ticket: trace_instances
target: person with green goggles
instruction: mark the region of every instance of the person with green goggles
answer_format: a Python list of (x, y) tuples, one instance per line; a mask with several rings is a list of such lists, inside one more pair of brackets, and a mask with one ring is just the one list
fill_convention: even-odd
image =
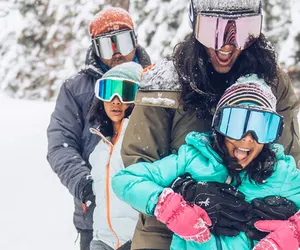
[[(87, 159), (90, 153), (93, 149), (90, 140), (91, 135), (89, 130), (90, 126), (87, 115), (95, 98), (95, 85), (98, 79), (102, 78), (104, 74), (114, 67), (126, 62), (135, 62), (139, 64), (144, 68), (151, 64), (150, 57), (137, 38), (138, 33), (130, 13), (124, 9), (117, 7), (111, 7), (107, 6), (102, 9), (101, 5), (95, 3), (93, 12), (96, 16), (92, 16), (87, 27), (90, 37), (90, 41), (87, 48), (84, 66), (75, 74), (71, 76), (66, 76), (66, 80), (62, 84), (56, 101), (56, 105), (51, 117), (50, 123), (47, 130), (48, 144), (47, 159), (53, 171), (57, 175), (61, 182), (68, 190), (74, 199), (73, 223), (78, 234), (80, 250), (90, 250), (90, 243), (93, 238), (93, 216), (92, 206), (82, 209), (82, 203), (93, 203), (95, 199), (91, 191), (92, 187), (91, 183), (89, 179), (91, 168)], [(130, 100), (135, 94), (130, 91), (131, 95)], [(76, 23), (73, 23), (74, 27), (76, 30)], [(117, 111), (112, 114), (119, 114)]]
[[(261, 240), (257, 249), (262, 250), (260, 246), (266, 243), (265, 234), (256, 229), (265, 227), (255, 227), (257, 221), (279, 220), (286, 220), (295, 214), (300, 207), (300, 172), (297, 168), (293, 157), (284, 153), (283, 146), (273, 142), (280, 136), (283, 125), (283, 119), (276, 111), (276, 98), (267, 84), (254, 73), (240, 78), (233, 85), (226, 89), (218, 103), (212, 124), (212, 131), (201, 133), (193, 131), (186, 136), (186, 144), (180, 147), (177, 154), (173, 154), (153, 163), (141, 162), (131, 165), (114, 176), (112, 180), (112, 187), (118, 197), (140, 212), (151, 216), (155, 216), (157, 220), (163, 223), (174, 233), (171, 244), (170, 249), (195, 249), (199, 250), (210, 249), (216, 250), (251, 249)], [(272, 204), (276, 204), (284, 197), (286, 204), (284, 209), (274, 206), (273, 215), (266, 219), (262, 216), (260, 212), (250, 206), (262, 199), (271, 199)], [(299, 249), (297, 237), (300, 233), (300, 229), (296, 226), (283, 235), (291, 242), (296, 242), (291, 249)], [(239, 197), (239, 201), (233, 207), (229, 199), (221, 199), (227, 195)], [(218, 191), (211, 184), (217, 185), (222, 188)], [(242, 208), (249, 206), (247, 212)], [(279, 238), (273, 237), (274, 243)]]
[[(90, 250), (95, 250), (130, 249), (131, 241), (139, 213), (117, 198), (110, 188), (111, 177), (119, 171), (124, 168), (123, 162), (120, 154), (120, 150), (123, 138), (129, 118), (134, 106), (133, 102), (138, 89), (142, 68), (139, 64), (132, 62), (127, 62), (114, 67), (104, 74), (102, 78), (98, 79), (95, 85), (95, 98), (89, 114), (89, 118), (91, 137), (90, 142), (94, 149), (89, 155), (88, 160), (92, 168), (91, 171), (90, 181), (92, 184), (92, 192), (95, 196), (95, 208), (93, 214), (93, 239), (90, 246)], [(82, 205), (87, 207), (91, 206), (88, 201)]]

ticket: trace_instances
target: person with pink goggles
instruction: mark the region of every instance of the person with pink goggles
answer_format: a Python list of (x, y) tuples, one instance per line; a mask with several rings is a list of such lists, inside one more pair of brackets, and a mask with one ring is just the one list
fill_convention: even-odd
[[(299, 129), (297, 117), (299, 104), (288, 75), (279, 68), (276, 57), (276, 53), (271, 44), (261, 31), (263, 18), (261, 0), (190, 0), (189, 18), (193, 32), (175, 47), (171, 58), (160, 62), (144, 73), (140, 84), (135, 103), (135, 108), (131, 116), (124, 138), (121, 153), (125, 167), (138, 162), (153, 162), (173, 153), (175, 153), (184, 142), (186, 136), (190, 131), (204, 132), (209, 131), (218, 101), (226, 89), (232, 85), (238, 78), (250, 74), (255, 74), (270, 86), (277, 100), (276, 112), (286, 121), (280, 138), (275, 140), (284, 146), (285, 153), (291, 155), (299, 162), (300, 158), (300, 152)], [(158, 222), (155, 217), (141, 214), (136, 229), (132, 243), (132, 249), (170, 249), (172, 234), (163, 223)], [(269, 219), (265, 214), (266, 209), (272, 214), (271, 218), (277, 218), (273, 206), (263, 199), (257, 204), (253, 204), (254, 211), (259, 211), (262, 220)], [(280, 202), (275, 206), (282, 207)], [(224, 204), (229, 201), (224, 200)]]

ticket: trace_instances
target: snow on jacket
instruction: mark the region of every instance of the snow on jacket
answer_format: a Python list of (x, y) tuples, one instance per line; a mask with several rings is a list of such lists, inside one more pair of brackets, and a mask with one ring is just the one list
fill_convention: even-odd
[(114, 145), (111, 143), (110, 138), (105, 138), (97, 129), (91, 129), (92, 133), (101, 138), (98, 144), (90, 155), (89, 162), (93, 166), (91, 172), (93, 179), (93, 189), (96, 199), (96, 207), (94, 211), (93, 220), (94, 240), (100, 240), (107, 244), (111, 247), (115, 249), (119, 247), (132, 238), (138, 217), (138, 212), (117, 197), (112, 190), (111, 185), (111, 178), (117, 173), (124, 168), (123, 162), (121, 157), (120, 150), (125, 130), (128, 123), (128, 119), (123, 119), (119, 134)]
[[(190, 132), (186, 138), (186, 144), (180, 147), (177, 155), (174, 154), (152, 163), (141, 162), (130, 166), (116, 175), (112, 180), (113, 189), (117, 196), (141, 212), (152, 216), (159, 196), (163, 189), (170, 186), (171, 182), (180, 175), (186, 172), (191, 173), (192, 177), (201, 182), (215, 181), (225, 183), (228, 176), (228, 172), (221, 159), (215, 151), (211, 147), (212, 137), (210, 133), (204, 133)], [(293, 157), (285, 155), (283, 147), (279, 144), (273, 144), (271, 149), (275, 152), (277, 160), (274, 174), (268, 178), (264, 184), (259, 185), (250, 182), (248, 178), (243, 178), (244, 172), (241, 172), (242, 182), (238, 189), (245, 194), (248, 203), (255, 198), (261, 198), (270, 195), (277, 195), (285, 197), (296, 203), (298, 210), (300, 206), (300, 171), (296, 167), (295, 161)], [(170, 249), (182, 250), (185, 249), (192, 249), (203, 250), (201, 249), (219, 250), (217, 246), (216, 242), (221, 243), (223, 250), (238, 249), (251, 249), (251, 242), (246, 236), (242, 231), (237, 237), (227, 237), (223, 236), (217, 237), (213, 235), (208, 242), (201, 244), (191, 241), (185, 241), (174, 233)]]
[[(88, 162), (89, 155), (97, 144), (99, 139), (91, 136), (89, 129), (91, 126), (88, 121), (87, 115), (94, 96), (94, 83), (108, 70), (100, 67), (95, 54), (91, 47), (90, 47), (87, 53), (86, 63), (86, 67), (74, 76), (66, 80), (62, 85), (56, 102), (56, 106), (51, 118), (49, 126), (47, 130), (48, 142), (48, 150), (47, 159), (54, 172), (58, 175), (63, 185), (67, 187), (69, 191), (74, 197), (75, 206), (74, 219), (75, 228), (84, 230), (91, 229), (93, 221), (91, 217), (84, 216), (78, 192), (78, 183), (82, 177), (90, 173), (91, 166)], [(144, 67), (148, 66), (151, 62), (149, 57), (145, 50), (139, 46), (136, 51), (136, 55), (139, 63)]]
[[(144, 161), (149, 162), (153, 162), (171, 154), (176, 153), (180, 146), (184, 144), (185, 138), (190, 131), (205, 132), (211, 130), (212, 117), (206, 118), (197, 117), (197, 110), (184, 110), (180, 102), (180, 85), (177, 72), (172, 61), (163, 61), (155, 65), (151, 70), (144, 73), (140, 84), (140, 88), (135, 99), (135, 107), (133, 111), (125, 134), (121, 151), (122, 157), (125, 167), (129, 166), (135, 163)], [(286, 73), (279, 69), (278, 72), (278, 86), (272, 90), (277, 100), (277, 112), (284, 117), (285, 124), (282, 135), (277, 142), (285, 147), (285, 153), (293, 156), (300, 167), (300, 152), (299, 127), (297, 115), (299, 110), (299, 101), (293, 89), (291, 81)], [(143, 249), (160, 249), (169, 250), (172, 237), (172, 232), (163, 224), (158, 221), (153, 217), (142, 214), (138, 222), (132, 243), (132, 250)]]

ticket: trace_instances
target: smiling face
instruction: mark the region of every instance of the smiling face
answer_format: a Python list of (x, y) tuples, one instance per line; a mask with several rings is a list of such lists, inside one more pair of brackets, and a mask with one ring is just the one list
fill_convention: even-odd
[(225, 45), (219, 50), (215, 50), (211, 48), (206, 48), (206, 51), (215, 70), (219, 73), (228, 73), (234, 64), (241, 52), (241, 50), (236, 49), (234, 46), (230, 45)]
[(231, 157), (236, 159), (239, 164), (244, 168), (250, 164), (260, 153), (262, 150), (264, 146), (264, 144), (260, 144), (255, 140), (250, 132), (249, 132), (240, 140), (234, 140), (227, 137), (224, 138), (224, 142), (227, 149)]
[(112, 101), (108, 102), (104, 102), (104, 108), (107, 115), (111, 120), (114, 125), (122, 124), (121, 123), (122, 120), (125, 116), (125, 112), (127, 109), (131, 104), (123, 104), (117, 96), (115, 96)]

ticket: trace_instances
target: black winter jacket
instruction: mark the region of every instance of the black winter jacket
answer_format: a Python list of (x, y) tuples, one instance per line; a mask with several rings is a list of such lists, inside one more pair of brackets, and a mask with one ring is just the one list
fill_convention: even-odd
[[(88, 111), (94, 97), (94, 85), (97, 79), (101, 78), (105, 72), (96, 61), (96, 55), (90, 46), (87, 53), (85, 69), (81, 70), (75, 75), (68, 79), (62, 84), (56, 103), (55, 109), (51, 117), (50, 125), (47, 130), (48, 142), (48, 150), (47, 159), (53, 170), (74, 197), (75, 206), (74, 221), (75, 227), (79, 230), (83, 230), (92, 229), (92, 218), (84, 216), (79, 198), (78, 189), (78, 184), (82, 177), (90, 173), (90, 167), (88, 160), (90, 154), (98, 142), (96, 137), (92, 137), (89, 129), (91, 126), (88, 121)], [(139, 63), (144, 67), (148, 66), (151, 62), (149, 56), (142, 47), (138, 47), (136, 51), (136, 55)]]

